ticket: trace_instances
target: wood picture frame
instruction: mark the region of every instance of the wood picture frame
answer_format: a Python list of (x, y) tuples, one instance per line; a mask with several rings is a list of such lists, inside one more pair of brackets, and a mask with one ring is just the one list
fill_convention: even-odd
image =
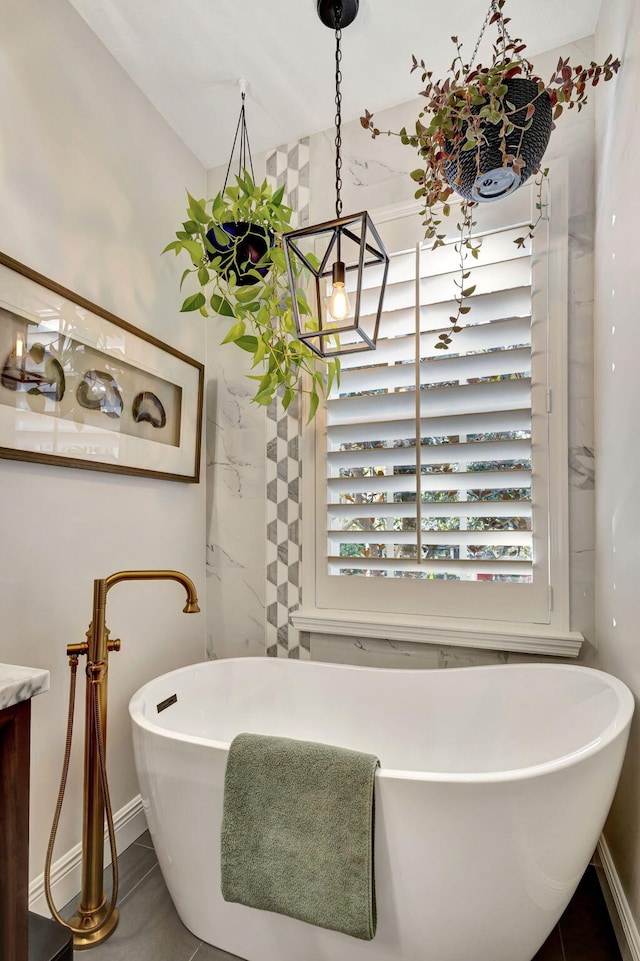
[(204, 365), (192, 358), (0, 252), (0, 458), (195, 483), (199, 482), (204, 378)]

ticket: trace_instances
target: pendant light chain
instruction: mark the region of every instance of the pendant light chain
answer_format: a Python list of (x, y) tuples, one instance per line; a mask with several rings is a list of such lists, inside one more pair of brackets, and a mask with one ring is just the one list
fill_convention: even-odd
[[(358, 12), (360, 0), (316, 0), (317, 12), (322, 23), (335, 34), (335, 219), (313, 226), (302, 227), (283, 234), (283, 249), (288, 272), (293, 318), (298, 339), (322, 360), (375, 349), (381, 320), (390, 259), (367, 211), (344, 217), (342, 210), (342, 92), (341, 47), (342, 29), (352, 23)], [(298, 302), (296, 277), (299, 269), (310, 277), (311, 301), (309, 307)], [(364, 300), (362, 290), (370, 290), (375, 278), (376, 301)], [(316, 321), (311, 324), (305, 314), (308, 308)], [(310, 248), (317, 256), (311, 257), (305, 253)], [(378, 269), (373, 277), (370, 268)]]
[(342, 180), (341, 173), (342, 165), (341, 148), (342, 144), (341, 133), (341, 105), (342, 101), (341, 86), (342, 77), (341, 66), (342, 55), (341, 46), (342, 31), (341, 25), (343, 10), (341, 0), (337, 0), (335, 7), (335, 38), (336, 42), (335, 65), (335, 103), (336, 107), (335, 122), (336, 129), (335, 144), (336, 151), (335, 170), (336, 178), (335, 182), (336, 192), (336, 218), (340, 219), (342, 212), (342, 203), (341, 196)]

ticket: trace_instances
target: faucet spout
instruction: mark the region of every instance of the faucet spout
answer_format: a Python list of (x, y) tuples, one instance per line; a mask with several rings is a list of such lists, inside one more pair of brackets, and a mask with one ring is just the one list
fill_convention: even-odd
[(105, 597), (109, 589), (119, 582), (133, 580), (174, 580), (183, 585), (187, 595), (187, 603), (183, 609), (183, 613), (200, 613), (196, 589), (191, 579), (179, 571), (167, 570), (138, 570), (136, 571), (122, 571), (111, 575), (104, 580), (105, 590)]

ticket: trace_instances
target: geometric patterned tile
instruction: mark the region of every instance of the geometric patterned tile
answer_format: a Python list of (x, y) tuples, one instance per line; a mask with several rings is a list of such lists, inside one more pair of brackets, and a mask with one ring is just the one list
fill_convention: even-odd
[(278, 561), (284, 565), (288, 565), (289, 548), (289, 544), (288, 540), (278, 544), (277, 551), (277, 557)]
[(272, 479), (267, 485), (267, 499), (270, 501), (277, 502), (277, 481)]
[[(300, 501), (300, 480), (302, 468), (300, 457), (301, 422), (299, 397), (297, 393), (285, 412), (275, 400), (267, 409), (266, 457), (267, 461), (267, 568), (266, 599), (267, 603), (266, 650), (268, 656), (309, 657), (309, 636), (299, 634), (290, 623), (290, 614), (300, 607), (301, 556), (300, 533), (301, 508)], [(309, 226), (309, 137), (279, 148), (267, 154), (267, 180), (273, 189), (285, 185), (285, 203), (293, 209), (292, 228)]]

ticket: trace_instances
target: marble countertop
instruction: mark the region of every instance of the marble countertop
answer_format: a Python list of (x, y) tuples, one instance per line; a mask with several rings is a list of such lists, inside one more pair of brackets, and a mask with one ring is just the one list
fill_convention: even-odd
[(13, 706), (34, 696), (49, 690), (50, 674), (47, 670), (19, 666), (0, 663), (0, 710)]

